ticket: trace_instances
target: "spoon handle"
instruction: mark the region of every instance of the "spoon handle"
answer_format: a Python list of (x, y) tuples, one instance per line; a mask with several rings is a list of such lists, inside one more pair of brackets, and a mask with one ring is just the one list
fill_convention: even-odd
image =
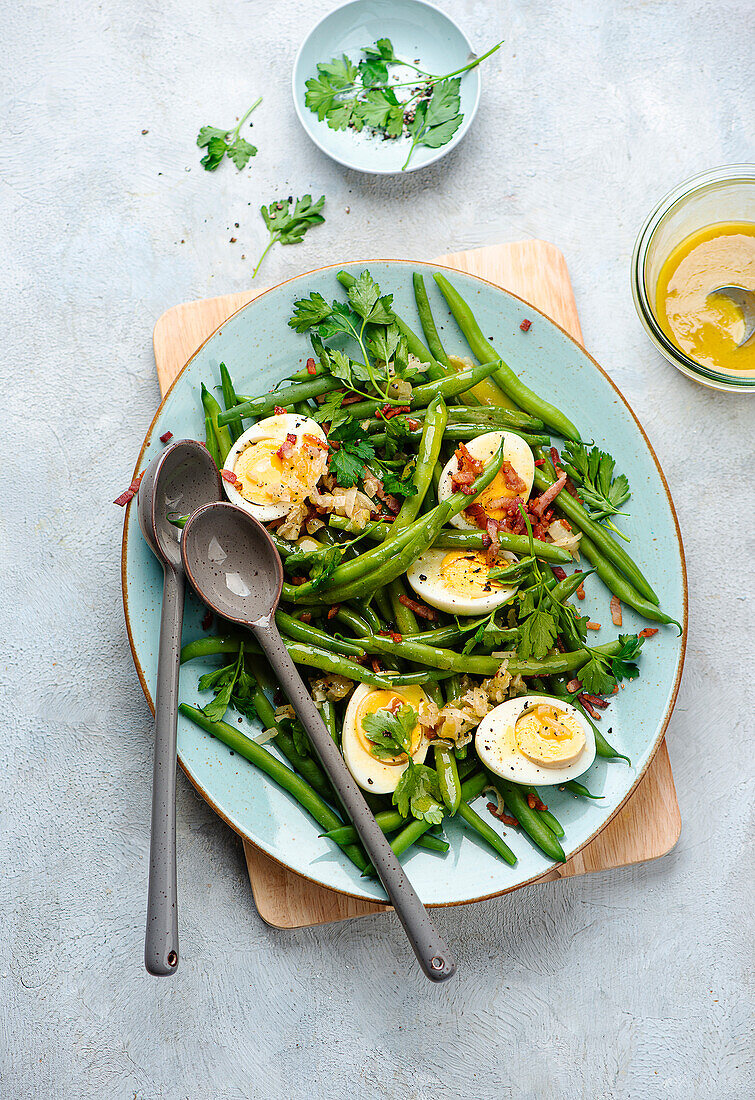
[(317, 709), (273, 622), (259, 621), (251, 626), (278, 679), (309, 736), (319, 758), (349, 816), (399, 918), (422, 969), (431, 980), (437, 982), (447, 979), (455, 973), (456, 966), (447, 946), (436, 930), (430, 918), (347, 768), (341, 754), (327, 730)]
[(145, 966), (149, 973), (161, 976), (175, 974), (179, 959), (177, 905), (176, 852), (176, 744), (180, 643), (184, 603), (185, 579), (183, 572), (167, 566), (164, 572), (163, 598), (160, 629), (155, 716), (155, 733), (149, 879), (145, 944)]

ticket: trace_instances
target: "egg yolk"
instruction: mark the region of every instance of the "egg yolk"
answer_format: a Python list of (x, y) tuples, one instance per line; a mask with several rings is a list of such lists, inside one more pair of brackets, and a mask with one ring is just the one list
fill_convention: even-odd
[(494, 519), (502, 519), (506, 516), (505, 507), (491, 507), (491, 501), (509, 501), (521, 494), (508, 486), (503, 474), (499, 471), (495, 476), (492, 482), (475, 498), (475, 502), (483, 507), (488, 516)]
[[(363, 719), (369, 714), (373, 714), (379, 710), (391, 710), (395, 713), (402, 705), (409, 705), (418, 713), (419, 707), (424, 695), (420, 687), (413, 690), (408, 689), (400, 693), (379, 689), (369, 693), (362, 701), (356, 714), (356, 728), (358, 738), (362, 746), (373, 757), (375, 745), (369, 738), (363, 727)], [(421, 731), (419, 721), (413, 729), (411, 737), (411, 755), (415, 754), (419, 747), (421, 739)], [(380, 758), (382, 763), (390, 765), (401, 765), (406, 763), (406, 754), (401, 754), (386, 760)]]
[(445, 555), (440, 566), (440, 578), (446, 588), (465, 598), (482, 598), (499, 589), (503, 586), (488, 579), (489, 567), (483, 552), (453, 551)]
[(585, 733), (575, 716), (548, 705), (538, 705), (526, 711), (515, 723), (514, 732), (517, 749), (534, 763), (546, 768), (567, 767), (577, 760), (585, 745)]
[(240, 491), (243, 497), (251, 503), (262, 505), (284, 502), (300, 503), (304, 500), (324, 471), (325, 465), (324, 453), (311, 446), (302, 446), (300, 438), (296, 443), (290, 456), (283, 459), (278, 452), (285, 441), (285, 436), (261, 440), (248, 446), (238, 457), (234, 465), (234, 472), (241, 483)]

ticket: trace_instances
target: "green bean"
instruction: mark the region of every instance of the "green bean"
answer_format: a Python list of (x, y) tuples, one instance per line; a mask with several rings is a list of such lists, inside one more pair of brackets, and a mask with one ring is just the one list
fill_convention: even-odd
[[(181, 703), (178, 710), (185, 716), (264, 772), (296, 799), (326, 831), (338, 827), (341, 823), (335, 813), (306, 781), (289, 769), (265, 749), (228, 723), (211, 721), (197, 708)], [(341, 848), (363, 872), (367, 863), (360, 849), (351, 843)]]
[(679, 622), (660, 610), (656, 604), (643, 597), (636, 589), (616, 568), (612, 563), (605, 558), (587, 535), (583, 533), (579, 545), (580, 550), (594, 567), (597, 574), (612, 594), (631, 607), (645, 618), (668, 625), (672, 624), (677, 626), (681, 636), (682, 628)]
[(346, 626), (358, 637), (369, 635), (371, 632), (371, 627), (362, 616), (358, 614), (351, 608), (341, 605), (338, 611), (334, 617), (335, 621), (342, 623)]
[(197, 639), (184, 645), (179, 658), (182, 663), (201, 657), (224, 653), (237, 653), (240, 645), (241, 637), (234, 635), (213, 636), (209, 635)]
[(445, 670), (422, 669), (413, 672), (393, 674), (389, 672), (383, 674), (389, 676), (392, 687), (415, 685), (415, 684), (424, 685), (428, 683), (441, 681), (449, 677), (451, 673)]
[(308, 643), (291, 642), (283, 639), (289, 654), (295, 663), (314, 668), (333, 674), (340, 675), (357, 682), (365, 683), (371, 686), (387, 689), (392, 685), (385, 676), (375, 674), (370, 670), (348, 659), (347, 657), (332, 653)]
[[(375, 813), (375, 820), (381, 830), (386, 834), (396, 831), (404, 826), (410, 819), (403, 816), (396, 810), (386, 810)], [(341, 825), (321, 835), (339, 844), (348, 843), (355, 843), (358, 839), (358, 835), (353, 825)]]
[[(478, 771), (463, 780), (462, 785), (462, 802), (468, 803), (472, 801), (481, 794), (488, 781), (486, 774), (482, 771)], [(462, 765), (477, 767), (479, 762), (474, 761), (462, 761), (459, 766), (460, 774), (462, 771)]]
[(257, 678), (255, 666), (251, 665), (258, 687), (253, 698), (256, 711), (263, 728), (277, 731), (274, 740), (277, 747), (295, 771), (301, 775), (320, 796), (332, 802), (336, 801), (332, 786), (326, 774), (317, 761), (311, 756), (306, 756), (299, 752), (292, 734), (275, 715), (275, 709), (263, 691), (262, 681)]
[[(485, 549), (488, 544), (485, 532), (472, 530), (442, 529), (432, 544), (433, 548), (466, 549)], [(569, 552), (553, 544), (533, 539), (536, 558), (556, 564), (571, 564), (574, 560)], [(525, 555), (529, 553), (530, 545), (528, 536), (499, 531), (497, 535), (501, 548), (518, 555)], [(363, 532), (373, 541), (383, 541), (391, 525), (375, 521), (367, 525)], [(329, 520), (330, 525), (342, 530), (349, 530), (349, 520), (344, 517), (330, 515)]]
[(219, 458), (219, 451), (210, 413), (205, 412), (205, 444), (213, 460), (218, 468), (222, 465)]
[(514, 865), (517, 861), (517, 857), (504, 841), (498, 832), (494, 829), (474, 810), (466, 802), (462, 802), (458, 809), (459, 816), (485, 840), (501, 858), (510, 865)]
[(276, 623), (280, 631), (289, 638), (299, 642), (309, 643), (338, 654), (349, 656), (362, 656), (364, 652), (357, 644), (332, 636), (326, 632), (308, 624), (303, 623), (279, 609), (276, 613)]
[(461, 800), (461, 784), (459, 778), (456, 758), (446, 745), (435, 744), (434, 748), (435, 764), (441, 793), (444, 803), (453, 817), (459, 808)]
[[(225, 363), (220, 363), (219, 366), (223, 399), (226, 411), (239, 403), (235, 393), (234, 387)], [(233, 441), (235, 442), (242, 433), (243, 429), (241, 419), (237, 417), (227, 423)]]
[(387, 588), (381, 586), (372, 594), (381, 616), (384, 622), (390, 622), (392, 618), (392, 608)]
[[(555, 504), (567, 517), (575, 525), (588, 536), (588, 541), (600, 550), (604, 556), (617, 567), (640, 593), (657, 605), (658, 597), (636, 564), (628, 554), (612, 537), (607, 530), (591, 518), (581, 504), (568, 493), (563, 491), (555, 498)], [(536, 467), (534, 478), (534, 486), (541, 492), (547, 490), (553, 482), (551, 478)]]
[(445, 684), (445, 694), (446, 702), (450, 703), (461, 697), (463, 693), (460, 673), (452, 673), (449, 677)]
[(209, 416), (215, 436), (217, 449), (217, 463), (220, 469), (224, 463), (233, 443), (230, 431), (227, 427), (220, 426), (220, 419), (222, 412), (220, 404), (202, 382), (201, 387), (201, 398), (205, 414)]
[[(540, 816), (541, 820), (547, 825), (556, 837), (560, 839), (565, 835), (563, 827), (553, 814), (547, 809), (535, 809)], [(526, 790), (542, 802), (536, 788), (527, 786)]]
[(336, 710), (333, 701), (326, 699), (319, 704), (320, 712), (324, 723), (334, 742), (340, 746), (340, 737), (337, 723)]
[[(437, 394), (447, 399), (466, 392), (481, 381), (494, 373), (501, 360), (496, 359), (442, 378), (414, 387), (410, 400), (394, 404), (409, 404), (411, 409), (425, 407)], [(349, 414), (353, 419), (360, 420), (373, 416), (386, 405), (385, 399), (367, 399), (348, 406)]]
[(521, 827), (549, 858), (559, 862), (564, 862), (566, 858), (562, 847), (557, 838), (538, 813), (530, 808), (522, 788), (492, 773), (488, 773), (490, 780), (503, 799), (507, 810), (517, 821)]
[[(431, 827), (431, 823), (421, 820), (414, 819), (409, 822), (398, 834), (391, 839), (390, 845), (397, 857), (401, 855), (419, 840)], [(371, 863), (362, 871), (362, 877), (371, 877), (375, 872)]]
[(433, 473), (439, 458), (443, 437), (447, 422), (447, 409), (442, 396), (436, 395), (429, 405), (421, 435), (417, 458), (411, 482), (416, 490), (415, 495), (405, 497), (387, 538), (392, 539), (397, 533), (415, 520), (420, 510), (420, 507), (433, 480)]
[[(536, 434), (544, 429), (543, 421), (521, 411), (486, 405), (482, 406), (450, 406), (448, 408), (448, 424), (477, 424), (480, 429), (497, 430), (516, 430), (527, 433)], [(415, 412), (393, 418), (399, 425), (405, 425), (409, 419), (422, 423), (426, 414), (424, 409), (419, 409)], [(385, 423), (382, 417), (371, 418), (366, 430), (371, 435), (381, 430)]]
[[(449, 441), (468, 441), (476, 438), (482, 433), (480, 424), (450, 424), (445, 432), (444, 440)], [(511, 435), (516, 435), (532, 448), (550, 443), (550, 437), (545, 435), (528, 434), (519, 429), (507, 428), (506, 431)], [(371, 443), (377, 448), (384, 446), (389, 438), (387, 431), (370, 435)], [(405, 437), (412, 441), (420, 439), (421, 433), (419, 429), (407, 429)], [(499, 430), (494, 428), (490, 430)]]
[(593, 795), (586, 786), (576, 780), (570, 780), (563, 784), (563, 788), (577, 796), (595, 800), (600, 800), (605, 796)]
[(309, 381), (294, 384), (274, 392), (253, 397), (238, 395), (239, 403), (232, 409), (219, 415), (218, 422), (221, 426), (238, 417), (246, 418), (251, 417), (259, 418), (267, 416), (277, 407), (288, 408), (303, 400), (308, 400), (332, 391), (343, 386), (343, 381), (328, 374), (318, 377), (314, 377)]
[[(515, 404), (531, 414), (538, 417), (564, 438), (577, 440), (581, 437), (574, 424), (557, 408), (537, 395), (524, 384), (504, 361), (493, 376), (496, 383)], [(473, 353), (482, 362), (498, 355), (483, 334), (470, 308), (458, 292), (442, 274), (438, 273), (434, 277)]]
[(403, 635), (413, 636), (419, 632), (417, 619), (412, 609), (401, 602), (401, 597), (407, 598), (404, 584), (400, 578), (396, 578), (387, 586), (387, 590), (391, 605), (393, 620), (398, 631)]
[(416, 272), (413, 275), (413, 285), (418, 314), (427, 345), (433, 357), (447, 368), (451, 369), (451, 364), (440, 339), (432, 313), (422, 273)]
[(449, 843), (440, 837), (435, 836), (428, 832), (419, 838), (416, 842), (417, 847), (437, 852), (444, 853), (449, 850)]
[(621, 759), (631, 766), (631, 761), (629, 757), (619, 752), (611, 746), (578, 699), (573, 699), (572, 704), (585, 718), (592, 728), (595, 737), (596, 749), (597, 755), (604, 759)]
[(412, 641), (446, 648), (459, 642), (469, 636), (470, 632), (487, 620), (483, 619), (474, 620), (463, 628), (453, 625), (425, 630), (411, 637)]

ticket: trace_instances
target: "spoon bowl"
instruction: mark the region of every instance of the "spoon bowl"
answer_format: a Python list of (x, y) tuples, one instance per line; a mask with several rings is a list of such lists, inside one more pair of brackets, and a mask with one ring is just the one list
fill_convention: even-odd
[(736, 285), (725, 285), (716, 288), (709, 292), (707, 297), (720, 296), (726, 297), (731, 301), (741, 310), (744, 323), (743, 336), (737, 344), (738, 348), (744, 347), (755, 335), (755, 291)]
[(249, 628), (261, 646), (279, 682), (304, 727), (339, 800), (351, 820), (401, 922), (423, 971), (434, 982), (442, 981), (454, 975), (455, 964), (446, 945), (434, 927), (426, 911), (358, 788), (308, 691), (276, 627), (274, 617), (281, 591), (283, 572), (280, 557), (265, 527), (247, 512), (231, 503), (215, 503), (199, 508), (187, 522), (180, 545), (186, 574), (202, 600), (218, 615)]
[(145, 966), (151, 974), (166, 976), (175, 972), (179, 960), (178, 945), (175, 806), (177, 712), (180, 644), (184, 604), (185, 580), (180, 547), (180, 529), (167, 518), (172, 514), (184, 514), (223, 496), (220, 474), (207, 449), (195, 440), (184, 440), (171, 445), (151, 462), (141, 478), (137, 501), (139, 523), (146, 542), (163, 565), (164, 577), (158, 658), (149, 877), (145, 947)]

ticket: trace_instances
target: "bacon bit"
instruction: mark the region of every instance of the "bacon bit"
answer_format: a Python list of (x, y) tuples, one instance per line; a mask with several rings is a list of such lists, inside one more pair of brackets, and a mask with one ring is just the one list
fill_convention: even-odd
[(489, 545), (486, 551), (486, 560), (488, 564), (493, 564), (500, 549), (500, 542), (498, 538), (498, 527), (497, 522), (493, 519), (489, 517), (486, 527), (486, 533), (485, 538), (487, 538)]
[(398, 598), (399, 602), (414, 612), (417, 616), (430, 621), (436, 621), (438, 617), (437, 611), (422, 604), (405, 595), (400, 595)]
[(657, 628), (645, 628), (639, 632), (637, 636), (645, 638), (649, 638), (653, 636), (659, 632)]
[[(584, 600), (586, 595), (583, 581), (579, 586), (576, 591), (577, 598), (580, 600)], [(582, 572), (580, 571), (574, 571), (577, 572)]]
[(590, 703), (592, 705), (601, 709), (605, 709), (609, 706), (609, 702), (594, 694), (583, 692), (580, 696), (581, 700), (587, 699)]
[(565, 580), (567, 575), (565, 571), (562, 567), (558, 566), (552, 566), (552, 571), (557, 580), (561, 581)]
[(508, 814), (503, 811), (499, 811), (496, 805), (489, 802), (487, 806), (489, 812), (504, 824), (511, 827), (515, 827), (519, 824), (517, 819)]
[(374, 655), (371, 659), (371, 664), (374, 675), (378, 675), (383, 672), (383, 668), (378, 657)]
[[(581, 499), (578, 494), (576, 487), (570, 477), (567, 476), (567, 479), (564, 487), (569, 494), (577, 500), (581, 502)], [(567, 521), (563, 520), (561, 521), (565, 523)]]
[(402, 640), (402, 635), (401, 633), (385, 629), (378, 632), (379, 636), (389, 637), (394, 643), (400, 643)]
[(340, 604), (333, 604), (329, 609), (327, 613), (327, 619), (330, 620), (336, 616), (340, 609)]
[(489, 518), (483, 507), (480, 504), (472, 503), (464, 510), (464, 514), (479, 527), (485, 530), (487, 526)]
[(342, 407), (357, 403), (362, 400), (361, 396), (357, 394), (353, 394), (345, 397), (342, 402)]
[(417, 430), (420, 426), (420, 422), (412, 418), (408, 418), (406, 421), (406, 426), (411, 430)]
[(378, 509), (373, 509), (370, 514), (370, 518), (373, 520), (392, 523), (395, 520), (396, 516), (388, 513), (383, 513)]
[(306, 363), (306, 369), (310, 375), (317, 375), (317, 370), (314, 358), (309, 358)]
[(557, 470), (560, 469), (560, 455), (558, 450), (554, 445), (550, 449), (550, 454), (551, 460), (553, 465)]
[(581, 692), (582, 688), (582, 682), (578, 678), (574, 678), (567, 683), (566, 688), (569, 693)]
[(283, 461), (291, 458), (294, 452), (295, 446), (297, 442), (297, 435), (294, 433), (288, 433), (285, 440), (276, 451), (276, 456), (280, 458)]
[(525, 491), (527, 487), (525, 483), (511, 464), (507, 460), (503, 460), (500, 469), (507, 487), (512, 491), (516, 493), (520, 493)]
[(237, 487), (242, 484), (233, 470), (223, 469), (220, 472), (223, 480)]
[(599, 631), (601, 628), (601, 624), (593, 621), (588, 621), (586, 625), (586, 629), (594, 631)]
[(532, 325), (532, 321), (528, 319), (524, 319), (521, 323), (519, 327), (524, 332), (528, 332)]
[(275, 415), (283, 415), (287, 412), (286, 408), (281, 406), (275, 405), (274, 410)]
[(398, 499), (394, 495), (383, 492), (382, 483), (381, 481), (375, 495), (395, 516), (400, 511), (401, 505)]
[(619, 687), (618, 683), (615, 683), (611, 693), (611, 695), (615, 695), (618, 694)]
[(162, 443), (168, 443), (173, 437), (173, 432), (169, 431), (164, 432), (159, 438)]
[(545, 462), (545, 460), (541, 458), (534, 461), (535, 468), (536, 467), (540, 467), (544, 466)]
[(594, 720), (600, 720), (600, 715), (594, 708), (589, 701), (580, 694), (578, 698), (584, 708)]
[(620, 603), (618, 598), (614, 594), (610, 601), (610, 607), (613, 624), (619, 628), (622, 624), (622, 612)]
[(213, 612), (208, 608), (207, 608), (204, 616), (201, 623), (201, 628), (205, 631), (209, 630), (212, 627), (214, 619)]
[[(455, 452), (455, 456), (458, 464), (458, 471), (452, 475), (452, 486), (455, 491), (459, 490), (472, 496), (472, 484), (483, 470), (484, 466), (483, 462), (474, 458), (470, 453), (464, 443), (461, 443)], [(487, 523), (487, 515), (485, 515), (485, 523), (481, 523), (477, 520), (478, 524), (484, 528)]]
[(556, 635), (556, 645), (560, 653), (566, 652), (566, 648), (562, 639), (560, 635)]
[(379, 411), (384, 419), (388, 420), (396, 416), (410, 413), (410, 405), (396, 406), (386, 405)]
[(143, 476), (143, 473), (135, 477), (128, 488), (113, 501), (114, 504), (122, 507), (128, 504), (137, 493)]
[(308, 611), (303, 611), (299, 616), (299, 620), (303, 623), (307, 625), (311, 623), (312, 617), (312, 613)]
[(291, 583), (295, 585), (300, 585), (306, 583), (307, 578), (303, 576), (296, 576), (291, 578)]
[(310, 433), (305, 433), (302, 437), (303, 441), (310, 445), (325, 451), (329, 450), (329, 444), (326, 442)]
[(566, 474), (562, 473), (556, 482), (555, 482), (539, 497), (535, 501), (530, 503), (530, 511), (540, 518), (545, 510), (552, 502), (565, 486), (567, 478)]
[(529, 808), (541, 812), (547, 811), (548, 807), (534, 792), (528, 792), (526, 797)]

